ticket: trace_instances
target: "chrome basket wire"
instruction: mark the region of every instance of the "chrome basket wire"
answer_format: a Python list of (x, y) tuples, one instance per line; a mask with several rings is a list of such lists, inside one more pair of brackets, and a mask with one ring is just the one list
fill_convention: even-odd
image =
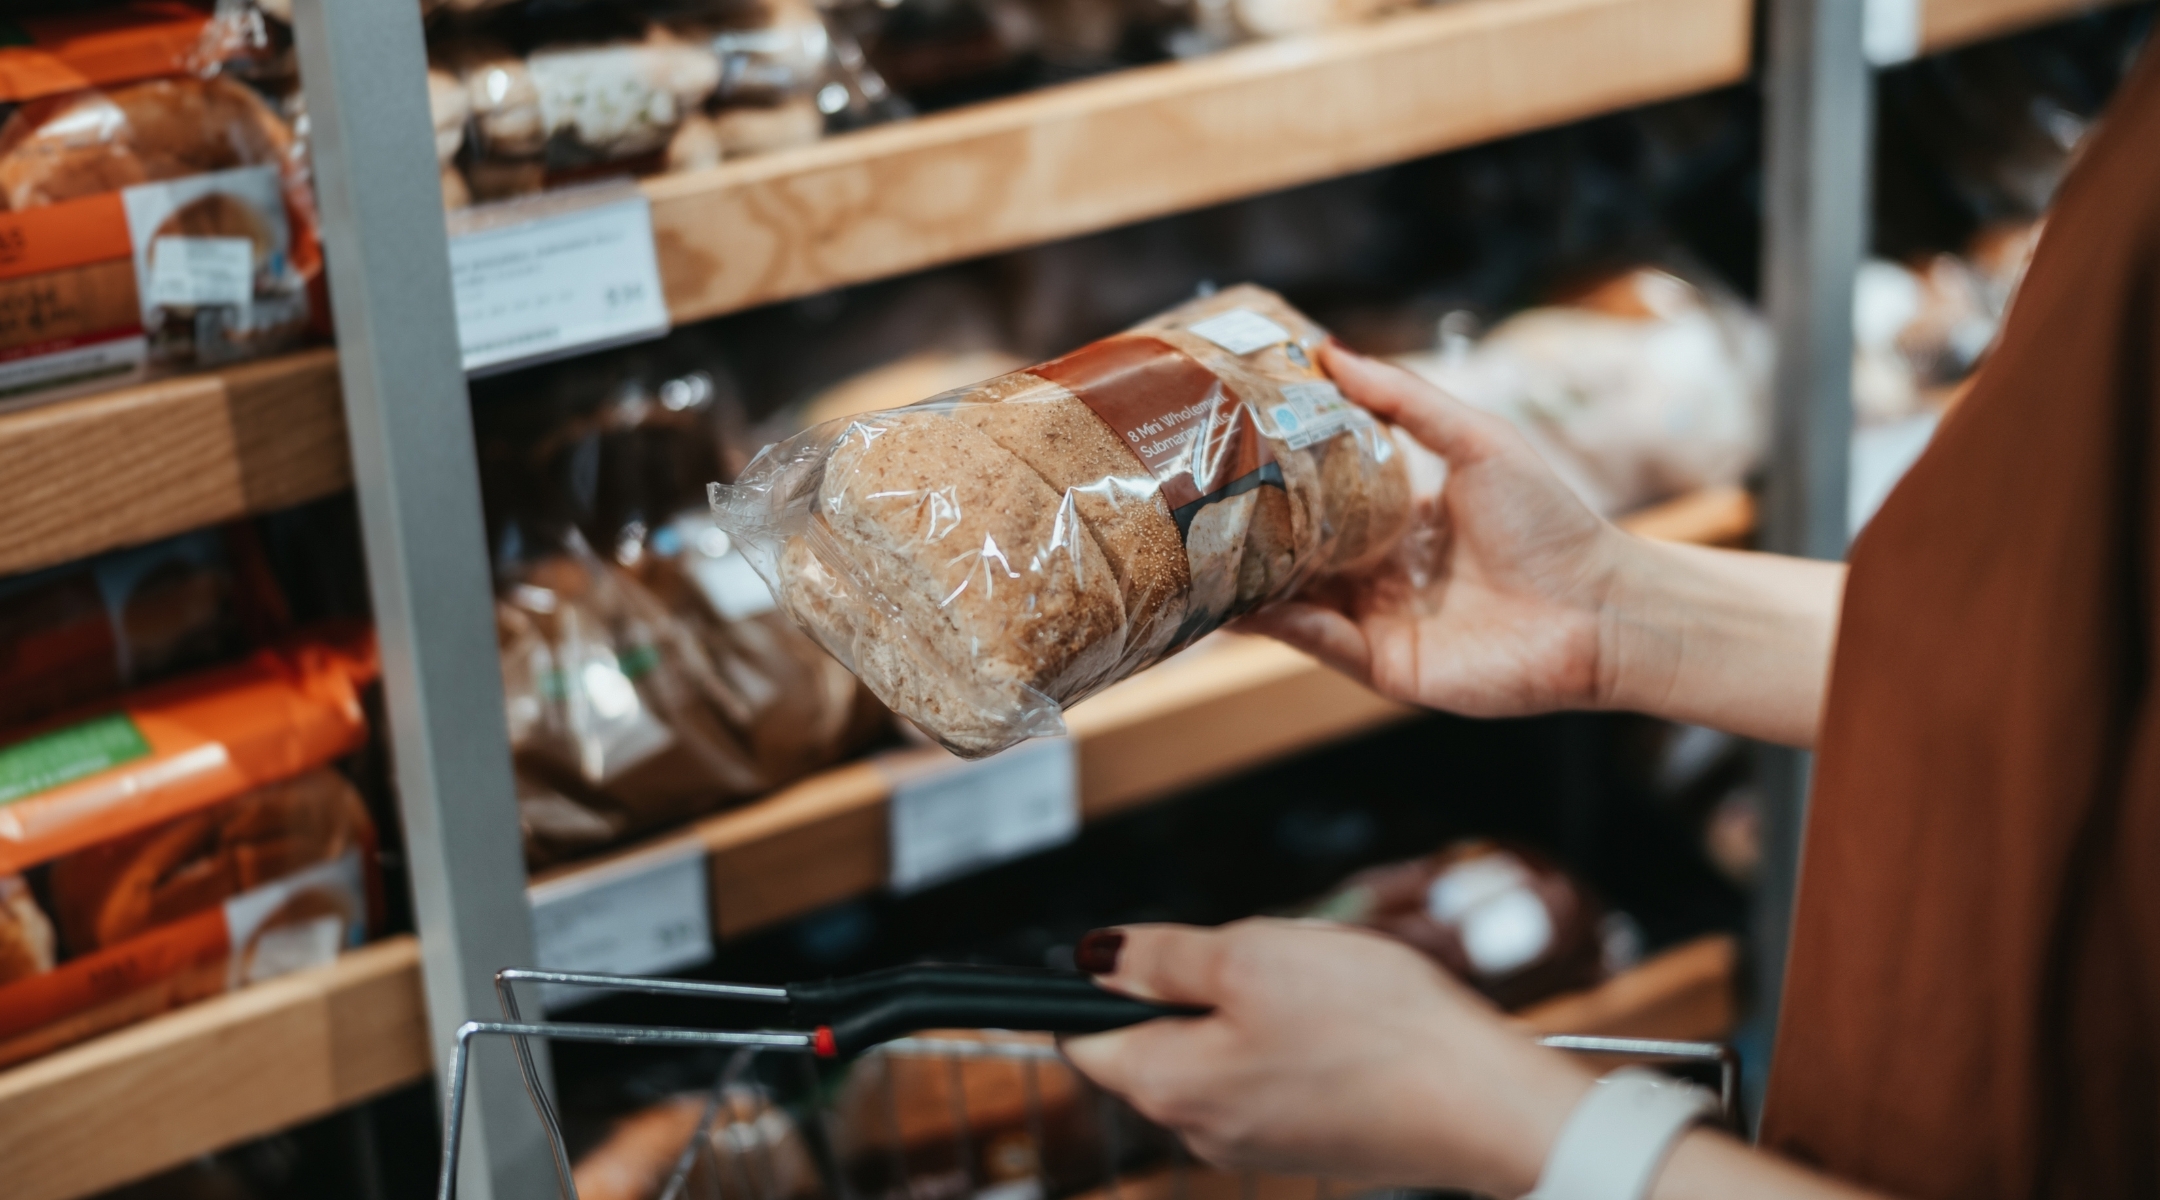
[[(528, 1039), (644, 1046), (733, 1049), (709, 1090), (696, 1128), (678, 1155), (657, 1200), (802, 1200), (782, 1187), (769, 1142), (754, 1126), (769, 1112), (794, 1107), (793, 1120), (810, 1125), (825, 1200), (945, 1200), (917, 1189), (897, 1148), (892, 1166), (903, 1182), (898, 1194), (867, 1198), (857, 1193), (832, 1149), (839, 1141), (832, 1110), (816, 1102), (820, 1083), (815, 1035), (794, 1030), (735, 1030), (523, 1020), (513, 987), (518, 983), (609, 992), (698, 998), (757, 1004), (787, 1004), (785, 989), (726, 983), (505, 968), (495, 976), (504, 1021), (469, 1021), (458, 1030), (445, 1086), (444, 1137), (438, 1200), (455, 1200), (466, 1075), (476, 1038), (501, 1036), (511, 1041), (531, 1101), (546, 1131), (562, 1200), (579, 1200), (562, 1123), (537, 1070)], [(1162, 1135), (1173, 1154), (1142, 1188), (1120, 1175), (1126, 1161), (1118, 1130), (1139, 1119), (1109, 1095), (1086, 1085), (1102, 1108), (1103, 1169), (1097, 1181), (1050, 1180), (1041, 1166), (1030, 1190), (976, 1187), (968, 1117), (958, 1073), (967, 1059), (1011, 1060), (1023, 1070), (1027, 1131), (1039, 1164), (1047, 1163), (1043, 1102), (1037, 1075), (1040, 1064), (1065, 1062), (1052, 1042), (988, 1030), (983, 1041), (911, 1036), (884, 1043), (860, 1057), (940, 1059), (954, 1071), (954, 1148), (973, 1200), (1041, 1200), (1082, 1190), (1074, 1183), (1099, 1182), (1088, 1200), (1218, 1200), (1192, 1185), (1201, 1177), (1173, 1137)], [(1738, 1059), (1731, 1046), (1718, 1042), (1584, 1035), (1541, 1036), (1540, 1044), (1574, 1053), (1639, 1063), (1714, 1068), (1724, 1124), (1738, 1130)], [(763, 1056), (785, 1056), (800, 1064), (801, 1104), (753, 1106), (747, 1122), (736, 1098), (748, 1089), (771, 1089), (768, 1082), (753, 1083)], [(1282, 1200), (1282, 1178), (1235, 1174), (1235, 1192), (1219, 1200)], [(900, 1103), (885, 1075), (885, 1113), (897, 1134)], [(1325, 1180), (1311, 1180), (1317, 1200), (1356, 1194), (1354, 1189), (1336, 1193)], [(692, 1184), (700, 1178), (717, 1183), (694, 1193)]]

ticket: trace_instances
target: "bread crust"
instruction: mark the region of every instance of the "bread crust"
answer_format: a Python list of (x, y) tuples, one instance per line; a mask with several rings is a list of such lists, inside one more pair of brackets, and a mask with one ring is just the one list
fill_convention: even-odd
[(113, 88), (77, 92), (24, 104), (0, 128), (0, 196), (11, 210), (23, 210), (146, 183), (256, 164), (282, 162), (292, 147), (292, 132), (247, 85), (221, 76), (208, 79), (176, 78), (155, 79)]

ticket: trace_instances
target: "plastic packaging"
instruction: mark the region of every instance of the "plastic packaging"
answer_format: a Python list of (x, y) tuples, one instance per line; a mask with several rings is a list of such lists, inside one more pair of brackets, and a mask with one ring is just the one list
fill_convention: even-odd
[(735, 483), (711, 488), (715, 517), (766, 580), (784, 609), (893, 708), (957, 754), (979, 758), (1028, 737), (1062, 732), (1061, 707), (1148, 666), (1236, 616), (1291, 594), (1312, 578), (1370, 567), (1386, 557), (1411, 519), (1410, 477), (1389, 430), (1344, 398), (1316, 364), (1325, 332), (1268, 291), (1244, 285), (1195, 301), (1054, 361), (906, 407), (824, 424), (762, 451)]
[[(724, 611), (709, 605), (699, 563), (680, 550), (641, 557), (637, 575), (597, 557), (573, 534), (565, 550), (517, 568), (503, 590), (498, 615), (509, 727), (517, 771), (528, 861), (536, 866), (602, 846), (634, 832), (710, 812), (792, 780), (837, 758), (878, 728), (877, 712), (859, 701), (853, 677), (769, 613)], [(749, 585), (762, 590), (761, 582), (740, 567)], [(740, 591), (741, 578), (715, 587)]]
[[(379, 901), (374, 824), (353, 786), (331, 769), (317, 768), (158, 824), (138, 828), (56, 859), (43, 872), (50, 917), (20, 876), (0, 876), (0, 1064), (15, 1062), (195, 999), (326, 961), (363, 940)], [(42, 961), (11, 972), (5, 964), (24, 947), (42, 948)]]
[(63, 719), (0, 743), (0, 875), (14, 874), (38, 863), (198, 810), (334, 760), (362, 747), (367, 729), (358, 689), (377, 674), (373, 635), (361, 629), (334, 633), (321, 632), (286, 648), (260, 651), (244, 662), (133, 692), (116, 706)]

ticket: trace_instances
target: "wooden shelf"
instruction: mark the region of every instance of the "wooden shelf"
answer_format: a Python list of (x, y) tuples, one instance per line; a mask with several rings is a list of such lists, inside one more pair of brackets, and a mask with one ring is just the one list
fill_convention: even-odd
[(405, 936), (370, 945), (327, 966), (250, 987), (194, 1005), (0, 1073), (0, 1154), (9, 1200), (70, 1200), (164, 1170), (204, 1153), (293, 1125), (425, 1077), (430, 1070), (417, 941)]
[(0, 415), (0, 511), (8, 517), (0, 536), (0, 577), (330, 495), (351, 485), (334, 350), (323, 348), (215, 371), (131, 386)]
[(1934, 53), (2120, 5), (2130, 0), (1916, 0), (1920, 5), (1920, 37), (1922, 53)]
[(803, 148), (646, 182), (670, 313), (680, 322), (1267, 192), (1741, 81), (1750, 69), (1751, 5), (1744, 0), (1454, 0), (1446, 5), (1350, 28), (1256, 44), (1193, 60), (1140, 68), (837, 138)]

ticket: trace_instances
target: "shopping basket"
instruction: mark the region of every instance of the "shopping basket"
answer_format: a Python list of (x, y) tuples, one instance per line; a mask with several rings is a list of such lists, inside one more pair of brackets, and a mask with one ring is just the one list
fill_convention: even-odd
[[(661, 1200), (1043, 1200), (1101, 1190), (1104, 1200), (1218, 1200), (1209, 1189), (1228, 1188), (1219, 1200), (1274, 1200), (1282, 1180), (1197, 1171), (1175, 1141), (1070, 1070), (1047, 1035), (1101, 1032), (1161, 1017), (1202, 1015), (1206, 1010), (1147, 1002), (1105, 991), (1077, 972), (928, 964), (814, 983), (774, 986), (517, 969), (498, 971), (495, 984), (505, 1020), (469, 1022), (459, 1029), (447, 1077), (439, 1200), (454, 1200), (468, 1066), (477, 1038), (508, 1038), (547, 1136), (563, 1200), (580, 1200), (564, 1128), (530, 1051), (529, 1040), (729, 1050), (703, 1099), (702, 1108), (659, 1193)], [(740, 1029), (523, 1020), (514, 987), (519, 984), (771, 1007), (778, 1018), (767, 1028)], [(1736, 1121), (1737, 1067), (1731, 1048), (1717, 1043), (1561, 1034), (1540, 1039), (1556, 1049), (1713, 1071), (1729, 1124)], [(903, 1103), (895, 1079), (937, 1080), (947, 1077), (934, 1102)], [(1330, 1190), (1323, 1180), (1297, 1185), (1298, 1200)]]

